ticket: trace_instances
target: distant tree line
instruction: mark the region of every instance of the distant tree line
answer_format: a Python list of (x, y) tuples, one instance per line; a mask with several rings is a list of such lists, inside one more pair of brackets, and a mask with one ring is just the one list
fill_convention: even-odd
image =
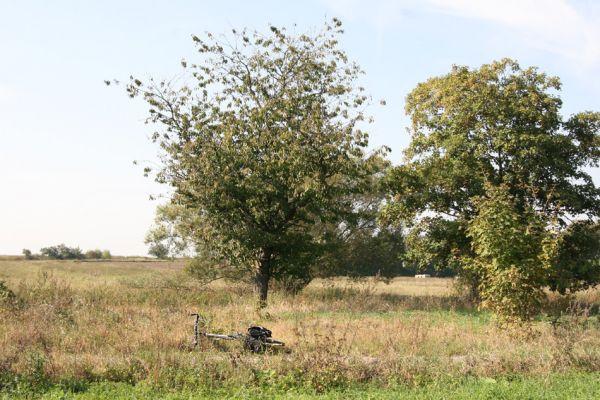
[(89, 250), (84, 253), (79, 247), (69, 247), (64, 244), (60, 244), (58, 245), (41, 248), (39, 254), (34, 254), (28, 249), (23, 249), (22, 254), (27, 260), (46, 258), (46, 259), (63, 260), (100, 259), (111, 259), (112, 256), (109, 250), (103, 250), (97, 249)]

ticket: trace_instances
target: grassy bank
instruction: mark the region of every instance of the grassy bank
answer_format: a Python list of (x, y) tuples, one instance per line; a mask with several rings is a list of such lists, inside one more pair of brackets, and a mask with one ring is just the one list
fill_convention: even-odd
[(378, 399), (435, 400), (444, 399), (467, 400), (503, 399), (507, 400), (542, 399), (548, 400), (579, 399), (584, 400), (600, 398), (600, 375), (579, 373), (577, 374), (550, 375), (544, 378), (489, 379), (475, 378), (467, 378), (414, 387), (399, 386), (393, 387), (355, 386), (318, 393), (309, 388), (305, 389), (282, 390), (278, 388), (258, 387), (242, 387), (234, 389), (206, 390), (201, 388), (197, 390), (170, 391), (153, 388), (147, 385), (132, 386), (126, 383), (97, 383), (86, 385), (77, 392), (64, 387), (54, 387), (44, 392), (38, 393), (26, 390), (0, 395), (0, 399), (18, 399), (25, 398), (75, 400), (110, 400), (156, 399), (179, 400), (194, 400), (223, 398), (238, 399), (318, 399)]

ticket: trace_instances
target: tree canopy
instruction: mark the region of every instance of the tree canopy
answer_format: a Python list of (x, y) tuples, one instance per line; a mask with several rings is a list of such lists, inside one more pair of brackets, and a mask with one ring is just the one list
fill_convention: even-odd
[[(588, 224), (572, 224), (572, 220), (591, 220), (600, 214), (600, 192), (585, 169), (598, 165), (600, 154), (600, 113), (582, 112), (565, 119), (561, 116), (560, 80), (532, 68), (523, 69), (513, 60), (505, 59), (473, 69), (455, 65), (449, 74), (432, 78), (420, 84), (406, 98), (406, 111), (411, 119), (411, 142), (405, 153), (405, 163), (391, 172), (388, 182), (393, 199), (383, 215), (384, 219), (404, 222), (411, 229), (407, 237), (409, 258), (423, 267), (433, 264), (461, 269), (461, 258), (474, 256), (478, 250), (468, 232), (469, 225), (478, 215), (482, 197), (490, 197), (490, 190), (504, 186), (511, 205), (517, 214), (523, 216), (531, 211), (542, 219), (546, 225), (555, 227), (558, 235), (567, 238), (577, 231), (578, 239), (564, 239), (564, 243), (578, 242), (598, 247), (595, 234), (581, 232)], [(588, 261), (587, 268), (562, 263), (554, 265), (563, 272), (547, 273), (548, 285), (563, 292), (600, 281), (597, 263), (593, 268)]]
[(231, 35), (219, 37), (208, 34), (203, 39), (192, 36), (202, 59), (196, 63), (181, 62), (187, 72), (185, 81), (144, 81), (132, 77), (127, 89), (131, 97), (142, 96), (150, 106), (149, 122), (159, 125), (154, 137), (162, 150), (162, 168), (157, 174), (157, 180), (173, 186), (172, 204), (183, 209), (188, 217), (187, 233), (197, 248), (201, 247), (214, 265), (246, 271), (255, 275), (260, 301), (266, 302), (269, 279), (289, 275), (305, 279), (321, 244), (318, 225), (338, 222), (350, 207), (351, 195), (364, 191), (366, 179), (378, 166), (365, 157), (368, 135), (358, 127), (365, 120), (364, 109), (370, 99), (356, 83), (361, 71), (339, 47), (337, 38), (342, 32), (340, 22), (335, 19), (316, 34), (290, 34), (285, 29), (271, 26), (268, 34), (234, 30)]
[(85, 258), (85, 256), (79, 247), (69, 247), (64, 244), (60, 244), (56, 246), (51, 246), (40, 249), (40, 254), (45, 257), (52, 259), (64, 260), (75, 259), (81, 259)]

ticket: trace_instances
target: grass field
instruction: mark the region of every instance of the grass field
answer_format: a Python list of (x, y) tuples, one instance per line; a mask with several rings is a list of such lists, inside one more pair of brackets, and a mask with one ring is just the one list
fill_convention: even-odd
[[(199, 398), (222, 397), (253, 398), (311, 398), (318, 395), (332, 398), (482, 398), (598, 398), (600, 393), (600, 324), (596, 310), (600, 304), (600, 291), (586, 291), (570, 301), (553, 297), (527, 337), (498, 329), (489, 314), (476, 309), (454, 290), (452, 279), (397, 278), (388, 283), (371, 280), (355, 281), (347, 279), (317, 280), (296, 297), (273, 291), (267, 309), (257, 312), (251, 286), (216, 282), (206, 288), (195, 284), (182, 272), (182, 262), (124, 261), (102, 262), (40, 261), (0, 259), (0, 279), (16, 296), (0, 304), (0, 396), (7, 398), (31, 397), (56, 398)], [(243, 331), (251, 324), (265, 325), (288, 345), (289, 351), (262, 355), (246, 354), (238, 343), (211, 343), (203, 340), (195, 350), (190, 345), (193, 321), (189, 313), (197, 311), (208, 318), (210, 330), (220, 332)]]

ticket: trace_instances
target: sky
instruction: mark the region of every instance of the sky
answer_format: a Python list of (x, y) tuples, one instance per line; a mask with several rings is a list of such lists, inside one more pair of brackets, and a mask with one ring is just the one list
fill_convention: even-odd
[[(409, 144), (408, 120), (404, 113), (404, 98), (416, 85), (430, 77), (447, 73), (453, 64), (475, 67), (506, 57), (517, 59), (522, 67), (537, 66), (542, 71), (562, 78), (563, 116), (586, 110), (600, 111), (600, 2), (589, 0), (387, 0), (223, 1), (144, 0), (62, 1), (0, 0), (0, 254), (20, 254), (24, 247), (36, 252), (42, 247), (63, 243), (83, 249), (105, 248), (117, 255), (146, 255), (147, 248), (142, 241), (154, 218), (154, 210), (160, 201), (149, 198), (169, 191), (143, 175), (142, 167), (133, 164), (134, 160), (154, 162), (158, 151), (149, 139), (153, 127), (144, 124), (146, 108), (141, 100), (129, 100), (122, 87), (104, 86), (104, 79), (127, 80), (129, 76), (169, 78), (179, 74), (181, 58), (193, 62), (196, 55), (191, 34), (202, 35), (206, 32), (225, 33), (236, 27), (267, 31), (269, 24), (285, 26), (298, 33), (317, 29), (334, 16), (343, 20), (345, 32), (340, 45), (367, 72), (361, 81), (375, 100), (386, 99), (387, 105), (369, 110), (376, 120), (369, 128), (372, 148), (386, 144), (392, 149), (391, 160), (396, 164), (402, 161), (402, 150)], [(591, 170), (596, 183), (600, 184), (600, 171)]]

